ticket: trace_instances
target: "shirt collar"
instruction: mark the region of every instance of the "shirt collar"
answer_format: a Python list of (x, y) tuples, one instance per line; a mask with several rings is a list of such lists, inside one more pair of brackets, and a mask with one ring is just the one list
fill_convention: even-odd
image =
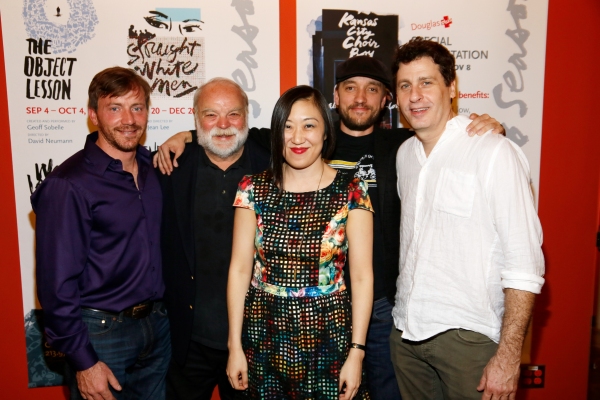
[[(233, 164), (228, 167), (226, 171), (231, 169), (240, 168), (251, 169), (250, 157), (247, 156), (246, 151), (246, 146), (244, 145), (242, 153), (240, 157)], [(219, 168), (211, 161), (206, 153), (205, 149), (201, 146), (199, 146), (201, 165), (205, 167)]]
[(420, 164), (423, 166), (430, 157), (435, 153), (437, 149), (441, 148), (443, 144), (450, 141), (462, 132), (466, 131), (466, 126), (471, 122), (465, 115), (458, 115), (447, 121), (444, 131), (433, 148), (428, 157), (426, 156), (422, 142), (415, 136), (414, 147), (416, 156)]
[[(442, 135), (436, 144), (434, 148), (441, 144), (454, 138), (458, 136), (462, 132), (466, 131), (466, 126), (471, 122), (466, 116), (462, 115), (458, 115), (447, 121), (445, 129)], [(466, 124), (464, 123), (466, 119)]]
[[(103, 175), (113, 162), (122, 163), (118, 160), (113, 158), (103, 151), (96, 143), (99, 135), (98, 131), (88, 134), (84, 147), (84, 153), (87, 160), (92, 167), (91, 170), (99, 175)], [(144, 147), (138, 144), (136, 151), (136, 159), (138, 162), (138, 171), (147, 170), (146, 166), (150, 164), (151, 153)]]

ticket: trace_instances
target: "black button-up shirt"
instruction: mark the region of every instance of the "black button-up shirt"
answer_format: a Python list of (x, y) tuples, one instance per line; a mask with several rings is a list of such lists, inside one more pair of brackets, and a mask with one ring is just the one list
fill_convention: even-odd
[(251, 163), (245, 149), (240, 158), (224, 171), (211, 162), (204, 150), (201, 150), (197, 173), (194, 212), (196, 267), (196, 291), (194, 324), (192, 338), (196, 341), (210, 347), (223, 350), (227, 350), (228, 328), (226, 293), (229, 265), (231, 257), (233, 224), (235, 210), (233, 206), (238, 184), (244, 175), (253, 173)]

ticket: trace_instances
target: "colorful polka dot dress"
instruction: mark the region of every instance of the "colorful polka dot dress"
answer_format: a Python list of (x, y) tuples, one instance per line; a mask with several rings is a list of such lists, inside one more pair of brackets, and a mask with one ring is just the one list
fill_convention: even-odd
[[(345, 233), (348, 212), (357, 208), (373, 211), (364, 181), (339, 171), (331, 185), (318, 191), (298, 193), (282, 191), (273, 185), (271, 174), (267, 171), (257, 175), (247, 176), (240, 182), (234, 206), (254, 210), (257, 218), (253, 274), (251, 284), (246, 296), (242, 340), (249, 368), (249, 388), (243, 392), (247, 398), (262, 399), (337, 399), (339, 395), (338, 385), (340, 372), (348, 353), (351, 340), (351, 307), (343, 276), (348, 244)], [(363, 383), (355, 399), (369, 399), (366, 387)]]

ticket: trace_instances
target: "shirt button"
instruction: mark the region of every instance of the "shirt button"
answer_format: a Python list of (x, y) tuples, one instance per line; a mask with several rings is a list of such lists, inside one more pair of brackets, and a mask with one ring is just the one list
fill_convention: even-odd
[(418, 226), (414, 229), (417, 231), (419, 231), (420, 228)]
[(226, 194), (226, 190), (224, 190), (223, 189), (222, 194)]
[(191, 279), (194, 280), (194, 276), (192, 274)]
[(193, 306), (191, 305), (188, 306), (190, 307), (188, 308), (193, 309)]

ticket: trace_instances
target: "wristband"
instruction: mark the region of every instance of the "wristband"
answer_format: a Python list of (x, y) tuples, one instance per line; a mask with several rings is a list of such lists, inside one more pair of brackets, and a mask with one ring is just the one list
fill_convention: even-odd
[(353, 348), (361, 350), (366, 351), (366, 346), (361, 344), (355, 343), (351, 343), (350, 348)]

